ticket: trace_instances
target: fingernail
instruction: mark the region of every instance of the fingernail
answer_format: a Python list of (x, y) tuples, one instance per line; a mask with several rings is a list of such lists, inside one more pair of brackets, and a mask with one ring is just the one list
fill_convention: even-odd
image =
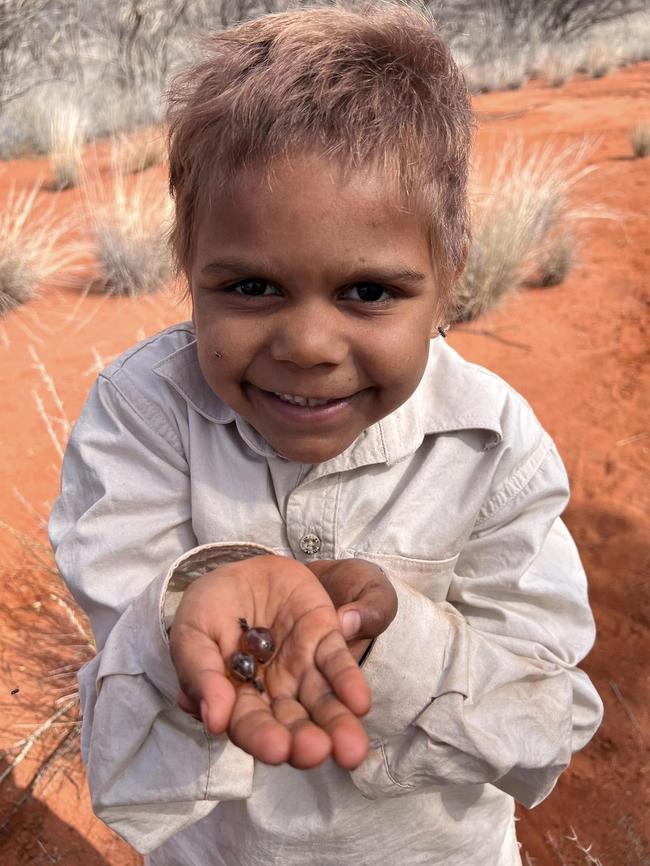
[(345, 612), (342, 618), (342, 630), (344, 637), (349, 638), (357, 634), (361, 626), (361, 618), (360, 613), (356, 610), (350, 610)]
[(207, 729), (209, 720), (208, 715), (208, 707), (207, 703), (205, 699), (201, 699), (200, 704), (201, 719), (202, 719), (203, 724)]

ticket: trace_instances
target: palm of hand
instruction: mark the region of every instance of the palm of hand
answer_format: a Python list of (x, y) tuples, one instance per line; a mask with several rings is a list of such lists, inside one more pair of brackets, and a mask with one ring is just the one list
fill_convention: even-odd
[[(326, 592), (312, 573), (300, 563), (280, 557), (265, 556), (225, 566), (199, 579), (188, 589), (176, 615), (169, 640), (182, 691), (178, 701), (182, 708), (194, 713), (198, 709), (209, 732), (216, 734), (226, 731), (233, 742), (263, 762), (274, 764), (287, 762), (298, 768), (316, 767), (330, 755), (344, 768), (355, 768), (365, 757), (368, 746), (367, 736), (358, 718), (370, 709), (369, 689), (341, 634), (337, 614)], [(274, 656), (261, 670), (266, 691), (261, 695), (252, 684), (234, 685), (228, 675), (228, 660), (239, 648), (242, 633), (239, 621), (243, 616), (251, 626), (266, 626), (272, 631), (276, 648)]]

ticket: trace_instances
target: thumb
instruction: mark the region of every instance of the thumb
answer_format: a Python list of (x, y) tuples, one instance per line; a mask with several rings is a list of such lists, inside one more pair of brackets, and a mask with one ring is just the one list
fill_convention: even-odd
[(394, 614), (387, 616), (385, 610), (362, 598), (354, 602), (340, 607), (337, 612), (343, 635), (347, 641), (356, 638), (375, 638), (384, 631), (393, 619)]
[(361, 614), (356, 608), (340, 608), (338, 612), (339, 619), (341, 626), (342, 634), (347, 641), (357, 636), (361, 627)]

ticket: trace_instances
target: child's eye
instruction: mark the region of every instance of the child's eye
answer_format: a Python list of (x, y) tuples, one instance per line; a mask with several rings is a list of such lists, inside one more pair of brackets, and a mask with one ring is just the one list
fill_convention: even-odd
[(273, 284), (266, 280), (260, 279), (249, 279), (242, 280), (228, 287), (228, 291), (250, 297), (258, 297), (276, 295), (278, 294), (278, 290)]
[(346, 290), (343, 297), (350, 300), (359, 301), (366, 303), (382, 303), (394, 298), (395, 293), (381, 285), (370, 282), (358, 283)]

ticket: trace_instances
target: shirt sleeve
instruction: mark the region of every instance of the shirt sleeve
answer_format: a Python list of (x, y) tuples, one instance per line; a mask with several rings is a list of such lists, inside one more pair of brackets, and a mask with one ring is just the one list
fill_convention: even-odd
[(550, 438), (545, 433), (541, 444), (489, 499), (458, 559), (446, 602), (434, 602), (391, 574), (398, 596), (398, 614), (388, 630), (378, 638), (363, 668), (373, 693), (373, 705), (365, 721), (372, 745), (368, 759), (351, 774), (354, 784), (368, 798), (389, 797), (458, 785), (491, 783), (529, 808), (538, 804), (550, 793), (573, 753), (587, 743), (602, 720), (602, 703), (586, 674), (575, 667), (594, 644), (595, 627), (588, 601), (586, 578), (574, 543), (560, 517), (569, 495), (565, 470)]
[(220, 800), (249, 797), (252, 789), (253, 759), (231, 743), (226, 736), (207, 736), (202, 724), (180, 710), (176, 703), (178, 683), (169, 652), (165, 620), (169, 582), (188, 580), (221, 562), (269, 551), (250, 545), (244, 553), (237, 545), (212, 545), (220, 550), (207, 557), (198, 545), (191, 525), (189, 475), (178, 430), (155, 405), (133, 391), (130, 384), (99, 378), (76, 424), (65, 455), (61, 492), (52, 512), (49, 529), (58, 567), (75, 598), (91, 619), (98, 653), (78, 674), (83, 715), (82, 756), (87, 765), (90, 793), (95, 813), (140, 852), (147, 853), (180, 830), (208, 814)]

